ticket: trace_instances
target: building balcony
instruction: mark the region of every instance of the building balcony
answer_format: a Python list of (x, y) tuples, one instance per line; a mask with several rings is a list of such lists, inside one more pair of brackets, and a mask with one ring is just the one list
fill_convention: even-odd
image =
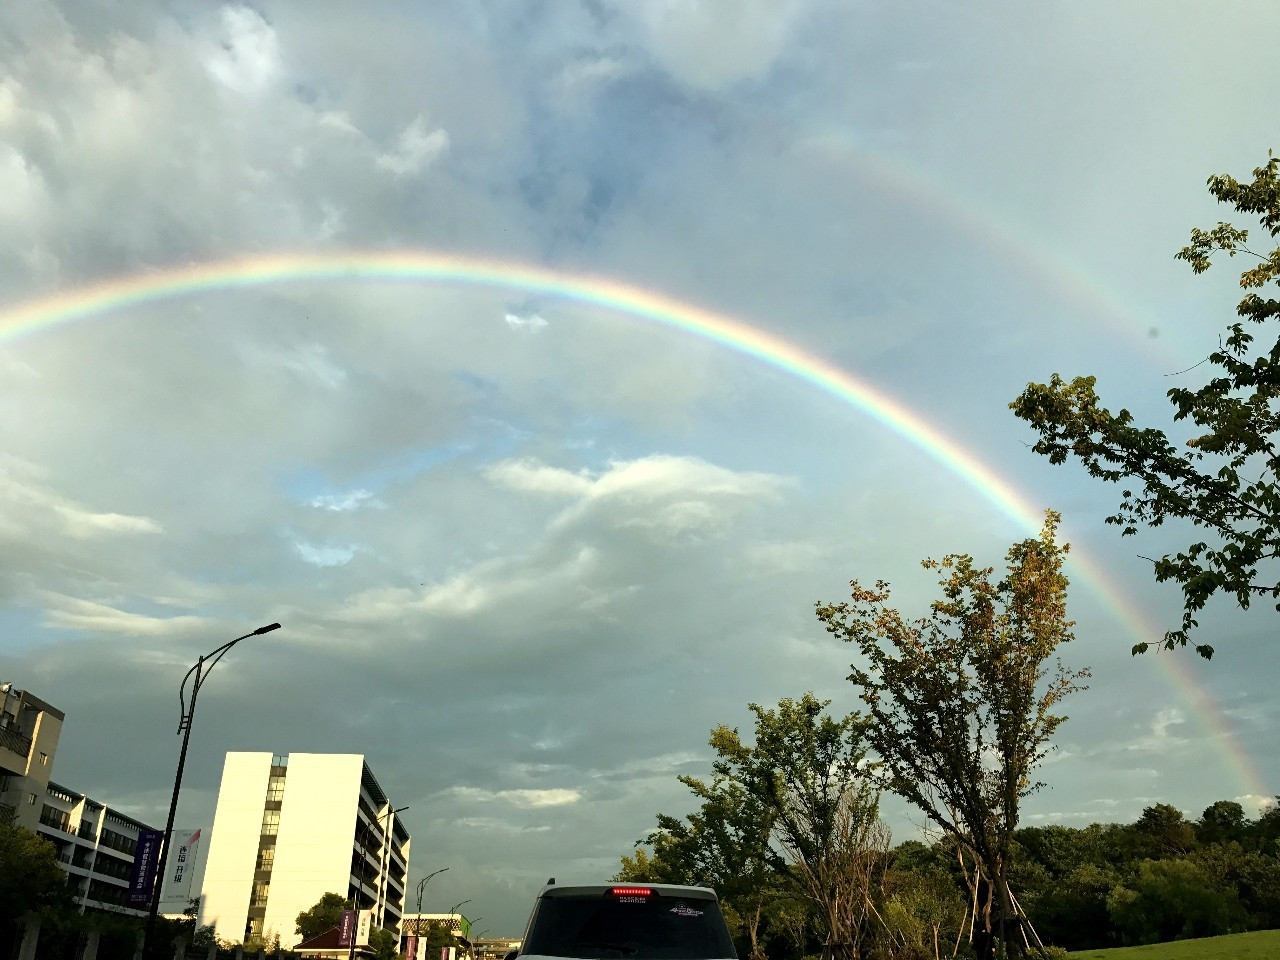
[(32, 746), (32, 739), (15, 729), (7, 727), (0, 727), (0, 748), (8, 751), (21, 757), (24, 761), (29, 757)]

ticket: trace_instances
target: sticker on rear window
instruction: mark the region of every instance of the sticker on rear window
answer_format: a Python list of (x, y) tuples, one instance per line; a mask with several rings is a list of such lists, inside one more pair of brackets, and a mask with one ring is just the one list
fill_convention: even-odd
[(703, 911), (694, 909), (682, 903), (680, 903), (671, 908), (670, 912), (680, 916), (688, 917), (703, 916)]

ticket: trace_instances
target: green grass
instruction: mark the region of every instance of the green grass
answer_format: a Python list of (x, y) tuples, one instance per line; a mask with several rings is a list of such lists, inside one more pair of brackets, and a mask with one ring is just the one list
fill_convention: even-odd
[(1178, 941), (1143, 946), (1098, 950), (1086, 950), (1069, 953), (1068, 957), (1074, 960), (1272, 960), (1280, 957), (1280, 930), (1268, 930), (1210, 938)]

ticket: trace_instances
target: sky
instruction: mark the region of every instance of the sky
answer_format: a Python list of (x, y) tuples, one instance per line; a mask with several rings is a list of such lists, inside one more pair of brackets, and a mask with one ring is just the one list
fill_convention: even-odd
[[(833, 3), (805, 0), (238, 4), (27, 0), (0, 13), (0, 676), (67, 712), (53, 778), (152, 823), (164, 823), (177, 753), (178, 683), (199, 655), (266, 622), (283, 629), (236, 646), (202, 688), (177, 825), (210, 825), (225, 751), (362, 753), (414, 834), (410, 884), (434, 870), (424, 911), (467, 900), (478, 931), (518, 936), (540, 883), (607, 879), (662, 813), (694, 809), (677, 775), (708, 773), (713, 725), (751, 727), (749, 707), (813, 691), (843, 714), (859, 705), (846, 677), (855, 653), (822, 630), (813, 605), (846, 597), (850, 580), (890, 580), (900, 609), (923, 613), (936, 587), (918, 561), (960, 551), (996, 566), (1047, 507), (1063, 512), (1076, 638), (1062, 659), (1094, 671), (1088, 690), (1074, 696), (1024, 823), (1123, 822), (1164, 801), (1194, 817), (1216, 799), (1239, 799), (1251, 813), (1280, 788), (1271, 609), (1212, 604), (1200, 620), (1212, 663), (1185, 652), (1130, 658), (1129, 647), (1179, 623), (1179, 589), (1154, 583), (1142, 558), (1179, 546), (1180, 526), (1123, 539), (1105, 523), (1119, 492), (1036, 456), (1008, 405), (1028, 381), (1092, 373), (1107, 404), (1166, 425), (1166, 389), (1192, 383), (1239, 299), (1231, 264), (1199, 277), (1173, 258), (1192, 228), (1227, 218), (1203, 187), (1215, 172), (1247, 177), (1274, 146), (1277, 6), (1264, 2)], [(882, 805), (896, 841), (918, 836), (922, 817), (890, 797)], [(326, 270), (252, 269), (288, 257)]]

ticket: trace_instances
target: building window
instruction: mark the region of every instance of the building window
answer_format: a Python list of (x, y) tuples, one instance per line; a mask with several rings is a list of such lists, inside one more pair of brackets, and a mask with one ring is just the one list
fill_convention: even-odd
[(269, 884), (264, 881), (258, 881), (254, 883), (250, 906), (266, 906), (269, 889)]
[(35, 805), (37, 798), (35, 793), (29, 793), (26, 801), (28, 805)]
[(41, 765), (47, 765), (48, 761), (48, 754), (41, 751), (39, 761)]
[(272, 776), (269, 780), (267, 790), (266, 801), (281, 801), (283, 797), (285, 781), (283, 776)]
[(275, 848), (270, 846), (259, 849), (256, 869), (268, 871), (272, 869), (274, 861)]
[(271, 763), (272, 767), (287, 767), (288, 755), (273, 755)]
[(262, 933), (264, 918), (260, 917), (248, 919), (245, 930), (245, 941), (248, 942), (256, 940), (260, 938)]
[(264, 811), (261, 834), (268, 836), (275, 836), (278, 832), (280, 813), (277, 809)]

